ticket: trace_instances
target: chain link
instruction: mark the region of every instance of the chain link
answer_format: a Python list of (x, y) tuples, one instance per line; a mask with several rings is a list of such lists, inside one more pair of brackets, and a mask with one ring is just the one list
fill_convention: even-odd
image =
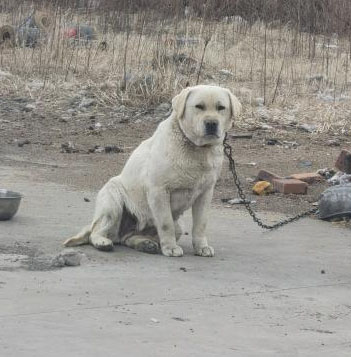
[(247, 198), (245, 194), (242, 189), (240, 181), (237, 175), (235, 163), (232, 154), (232, 149), (231, 145), (227, 141), (227, 133), (223, 142), (225, 156), (229, 159), (229, 168), (233, 177), (233, 180), (238, 192), (239, 196), (248, 212), (252, 218), (254, 222), (255, 222), (261, 227), (265, 229), (270, 229), (270, 230), (279, 228), (285, 225), (311, 215), (318, 211), (318, 207), (314, 207), (293, 217), (282, 220), (281, 221), (271, 225), (263, 223), (262, 221), (256, 214), (251, 207), (251, 202)]

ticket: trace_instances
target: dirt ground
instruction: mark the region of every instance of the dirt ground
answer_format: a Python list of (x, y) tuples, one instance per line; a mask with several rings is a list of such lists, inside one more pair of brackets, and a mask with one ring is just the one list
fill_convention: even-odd
[[(14, 96), (0, 97), (0, 161), (13, 166), (37, 168), (40, 172), (40, 176), (50, 181), (67, 185), (83, 191), (98, 191), (110, 177), (118, 174), (133, 150), (145, 139), (152, 135), (159, 122), (167, 117), (169, 109), (166, 104), (160, 108), (145, 110), (134, 110), (123, 107), (110, 108), (93, 105), (78, 110), (74, 103), (75, 98), (70, 98), (65, 102), (55, 106), (48, 102), (36, 102), (32, 105), (31, 98)], [(229, 134), (248, 133), (253, 135), (251, 139), (233, 139), (230, 134), (229, 142), (233, 146), (240, 179), (250, 197), (256, 201), (254, 206), (257, 211), (270, 211), (293, 215), (311, 207), (312, 203), (318, 200), (319, 194), (328, 186), (325, 182), (310, 186), (307, 195), (290, 195), (274, 194), (264, 197), (252, 197), (251, 191), (255, 177), (260, 169), (265, 169), (282, 176), (302, 172), (312, 172), (325, 167), (333, 167), (341, 148), (350, 146), (351, 138), (347, 136), (334, 137), (330, 134), (311, 134), (292, 124), (287, 125), (274, 122), (268, 128), (251, 125), (243, 127), (233, 127)], [(226, 206), (222, 199), (238, 197), (225, 161), (221, 177), (216, 187), (213, 205)], [(114, 153), (96, 152), (96, 146), (116, 146), (124, 152)], [(266, 144), (269, 139), (277, 139), (279, 144), (273, 145)], [(61, 146), (66, 143), (70, 143), (67, 150), (76, 152), (66, 153)], [(245, 209), (239, 205), (233, 205), (231, 209)]]

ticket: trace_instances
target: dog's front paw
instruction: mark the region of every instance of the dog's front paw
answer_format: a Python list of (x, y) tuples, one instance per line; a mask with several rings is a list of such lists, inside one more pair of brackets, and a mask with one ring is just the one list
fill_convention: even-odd
[(171, 246), (167, 245), (163, 245), (161, 249), (163, 255), (170, 257), (179, 257), (183, 256), (183, 251), (181, 247), (177, 245)]
[(214, 255), (214, 249), (210, 246), (207, 246), (203, 247), (195, 248), (195, 255), (201, 256), (204, 257), (213, 257)]

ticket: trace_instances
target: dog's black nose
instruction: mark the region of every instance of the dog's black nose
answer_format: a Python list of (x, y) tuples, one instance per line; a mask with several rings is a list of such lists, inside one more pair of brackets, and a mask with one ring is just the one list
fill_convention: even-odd
[(205, 129), (206, 135), (215, 135), (217, 134), (218, 126), (218, 122), (213, 120), (207, 120), (209, 121), (205, 121)]

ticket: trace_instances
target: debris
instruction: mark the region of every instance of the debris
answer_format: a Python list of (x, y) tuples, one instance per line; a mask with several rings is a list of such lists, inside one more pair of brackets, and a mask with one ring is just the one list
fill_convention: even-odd
[(95, 99), (91, 98), (83, 98), (80, 104), (79, 103), (79, 108), (87, 108), (96, 104), (96, 103)]
[(296, 174), (293, 174), (285, 178), (291, 179), (290, 178), (298, 180), (305, 182), (309, 184), (312, 184), (316, 182), (320, 182), (322, 180), (322, 176), (317, 173), (300, 173)]
[(114, 145), (108, 146), (100, 146), (98, 145), (93, 148), (88, 150), (89, 153), (123, 153), (124, 151), (123, 149), (119, 147)]
[(155, 323), (159, 323), (160, 321), (159, 320), (155, 318), (151, 318), (151, 320), (150, 318), (151, 322)]
[(345, 185), (350, 182), (351, 182), (351, 174), (347, 174), (343, 172), (340, 171), (338, 172), (328, 180), (328, 183), (334, 186), (335, 185), (341, 185), (341, 186)]
[(162, 103), (155, 108), (155, 112), (163, 113), (167, 113), (171, 108), (171, 107), (170, 103), (166, 102), (164, 103)]
[(253, 162), (248, 162), (250, 163), (243, 163), (243, 165), (252, 166), (253, 167), (257, 166), (257, 163)]
[(79, 151), (72, 142), (66, 142), (68, 143), (61, 144), (61, 153), (75, 153), (79, 152)]
[(327, 179), (331, 178), (334, 174), (335, 176), (336, 171), (334, 169), (324, 168), (322, 169), (320, 169), (316, 172), (320, 175)]
[(325, 274), (326, 273), (324, 269), (322, 269), (321, 272), (321, 274)]
[(189, 321), (191, 320), (187, 318), (177, 317), (172, 317), (173, 320), (184, 322)]
[(277, 192), (285, 194), (306, 194), (308, 185), (304, 182), (299, 180), (293, 179), (284, 178), (280, 179), (274, 179), (273, 181), (273, 185), (275, 192)]
[(245, 200), (237, 198), (236, 199), (232, 199), (227, 201), (227, 203), (232, 205), (237, 204), (247, 204), (245, 203), (253, 204), (257, 202), (255, 201)]
[(285, 148), (297, 148), (300, 144), (295, 141), (284, 141), (282, 142)]
[(253, 100), (253, 104), (258, 107), (260, 107), (264, 106), (264, 98), (259, 97), (257, 98), (256, 98)]
[(266, 144), (267, 145), (272, 145), (270, 146), (278, 145), (282, 145), (282, 144), (279, 140), (275, 139), (267, 139)]
[(267, 181), (271, 183), (273, 183), (274, 178), (275, 179), (278, 179), (283, 178), (275, 174), (265, 170), (260, 170), (258, 174), (256, 179), (259, 181)]
[(219, 69), (219, 74), (229, 77), (234, 77), (234, 74), (230, 71), (225, 69), (221, 69), (220, 71)]
[(259, 181), (254, 185), (253, 189), (252, 189), (255, 194), (260, 195), (265, 195), (273, 192), (273, 187), (271, 183), (267, 181)]
[(66, 249), (60, 253), (52, 259), (52, 266), (58, 267), (71, 266), (79, 266), (81, 262), (81, 260), (83, 256), (81, 253), (76, 251), (72, 249)]
[(84, 201), (86, 202), (90, 202), (92, 200), (88, 199), (90, 198), (84, 197)]
[(30, 144), (30, 141), (27, 139), (21, 139), (23, 140), (18, 140), (17, 143), (18, 147), (24, 147), (22, 146), (26, 145)]
[(351, 174), (351, 152), (348, 152), (350, 151), (343, 149), (345, 150), (342, 150), (337, 159), (336, 164), (335, 162), (335, 167), (341, 171), (347, 173), (347, 174)]
[(328, 140), (326, 144), (328, 145), (326, 146), (336, 147), (341, 145), (339, 141), (334, 139), (329, 139), (331, 140)]
[(234, 139), (252, 139), (253, 135), (250, 133), (239, 133), (237, 134), (230, 134), (230, 137)]
[(273, 127), (267, 124), (261, 124), (259, 127), (259, 129), (266, 130), (272, 130), (273, 128)]
[(300, 161), (298, 164), (299, 166), (304, 167), (308, 167), (312, 166), (312, 162), (308, 160), (302, 160), (304, 161)]
[(23, 109), (23, 111), (28, 112), (34, 111), (33, 110), (37, 107), (33, 104), (29, 103), (28, 105), (27, 103)]
[(312, 124), (303, 124), (297, 127), (303, 131), (310, 133), (312, 133), (316, 131), (317, 130), (317, 126)]
[(186, 267), (180, 267), (179, 269), (184, 272), (188, 272), (187, 271)]

